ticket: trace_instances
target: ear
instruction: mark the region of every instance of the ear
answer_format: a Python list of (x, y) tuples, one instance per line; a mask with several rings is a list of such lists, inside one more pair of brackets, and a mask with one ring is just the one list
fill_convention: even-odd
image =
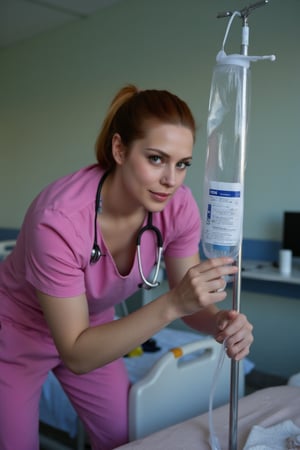
[(116, 163), (120, 165), (122, 165), (125, 160), (126, 154), (126, 150), (121, 138), (121, 136), (117, 133), (115, 133), (112, 138), (112, 154)]

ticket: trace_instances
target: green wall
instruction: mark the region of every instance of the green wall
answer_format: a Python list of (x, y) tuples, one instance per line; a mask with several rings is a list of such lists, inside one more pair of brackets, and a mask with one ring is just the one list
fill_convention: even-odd
[[(0, 226), (19, 227), (29, 203), (41, 188), (54, 179), (94, 161), (94, 143), (108, 104), (116, 91), (125, 83), (136, 83), (142, 88), (166, 88), (182, 96), (190, 105), (196, 117), (199, 129), (193, 166), (187, 178), (201, 207), (202, 180), (206, 148), (206, 121), (211, 79), (216, 54), (221, 46), (228, 19), (216, 19), (216, 14), (226, 7), (232, 11), (246, 5), (238, 0), (147, 0), (125, 0), (103, 9), (88, 19), (79, 20), (50, 32), (45, 33), (0, 51), (0, 199), (1, 205)], [(250, 131), (248, 137), (245, 206), (244, 236), (248, 238), (267, 239), (280, 239), (283, 209), (299, 210), (299, 194), (300, 140), (299, 128), (300, 108), (299, 88), (300, 72), (299, 44), (300, 40), (299, 16), (300, 0), (270, 0), (270, 4), (257, 10), (249, 17), (250, 35), (249, 54), (277, 54), (276, 62), (259, 62), (252, 65), (252, 86)], [(239, 53), (241, 38), (241, 20), (235, 19), (229, 39), (227, 53)]]

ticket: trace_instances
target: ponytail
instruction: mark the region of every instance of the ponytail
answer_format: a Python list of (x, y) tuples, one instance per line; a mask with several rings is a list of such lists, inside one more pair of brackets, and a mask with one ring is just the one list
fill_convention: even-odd
[(120, 90), (116, 95), (112, 101), (108, 110), (105, 120), (103, 121), (102, 128), (98, 137), (96, 141), (96, 155), (99, 165), (105, 170), (109, 170), (113, 169), (114, 165), (114, 159), (112, 153), (111, 145), (113, 136), (117, 131), (114, 126), (114, 119), (117, 112), (121, 106), (138, 92), (137, 88), (133, 85), (127, 85)]
[(114, 98), (110, 106), (95, 145), (96, 155), (99, 165), (105, 170), (113, 170), (115, 167), (115, 161), (112, 152), (112, 139), (114, 134), (118, 133), (121, 137), (123, 144), (129, 149), (130, 145), (134, 140), (142, 138), (146, 135), (147, 130), (146, 121), (151, 119), (163, 123), (185, 126), (190, 129), (195, 140), (195, 122), (192, 114), (189, 108), (185, 102), (175, 95), (163, 90), (146, 90), (140, 91), (133, 85), (127, 85), (120, 90)]

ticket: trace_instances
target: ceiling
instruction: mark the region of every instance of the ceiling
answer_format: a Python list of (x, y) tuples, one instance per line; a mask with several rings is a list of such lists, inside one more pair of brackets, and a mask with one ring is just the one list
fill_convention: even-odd
[(50, 30), (75, 20), (83, 19), (102, 8), (121, 0), (0, 0), (0, 47), (4, 48), (45, 31)]

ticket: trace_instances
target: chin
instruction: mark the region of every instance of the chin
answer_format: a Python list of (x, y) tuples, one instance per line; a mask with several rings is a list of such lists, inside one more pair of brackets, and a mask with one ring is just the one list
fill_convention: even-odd
[(152, 204), (147, 207), (146, 206), (147, 211), (155, 213), (156, 212), (160, 212), (164, 210), (168, 203), (169, 202), (166, 202), (162, 204), (156, 204), (154, 205)]

